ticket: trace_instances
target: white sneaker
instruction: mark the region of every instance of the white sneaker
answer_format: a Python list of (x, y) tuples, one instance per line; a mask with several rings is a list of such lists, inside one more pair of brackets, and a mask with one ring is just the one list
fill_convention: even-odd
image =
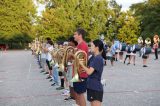
[(74, 104), (71, 105), (74, 106), (78, 106), (80, 105)]
[(69, 90), (64, 90), (61, 95), (65, 96), (69, 96), (70, 92)]

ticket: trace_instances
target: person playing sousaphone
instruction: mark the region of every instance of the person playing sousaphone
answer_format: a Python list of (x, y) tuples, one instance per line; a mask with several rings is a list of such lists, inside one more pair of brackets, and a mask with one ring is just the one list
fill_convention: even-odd
[(151, 43), (151, 39), (149, 37), (145, 39), (145, 45), (144, 43), (141, 49), (143, 62), (143, 67), (149, 67), (147, 65), (147, 61), (149, 57), (150, 52), (151, 54), (151, 49), (150, 45)]

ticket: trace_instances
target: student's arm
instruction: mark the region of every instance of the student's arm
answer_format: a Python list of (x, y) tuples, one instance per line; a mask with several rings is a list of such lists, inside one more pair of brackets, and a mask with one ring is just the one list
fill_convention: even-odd
[(89, 76), (90, 75), (94, 72), (94, 68), (92, 67), (89, 68), (83, 65), (83, 63), (79, 62), (81, 63), (79, 63), (86, 72)]

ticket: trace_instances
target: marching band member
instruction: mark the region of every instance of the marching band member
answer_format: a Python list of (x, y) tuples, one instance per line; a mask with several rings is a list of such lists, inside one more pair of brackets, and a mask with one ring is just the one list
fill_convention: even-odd
[(136, 53), (136, 52), (134, 44), (131, 48), (131, 53), (130, 57), (132, 61), (134, 66), (135, 66)]
[[(67, 66), (67, 70), (66, 79), (69, 84), (69, 89), (70, 93), (69, 97), (68, 97), (63, 100), (67, 100), (74, 99), (75, 95), (73, 86), (73, 82), (69, 81), (72, 79), (73, 71), (73, 59), (74, 59), (71, 55), (67, 57), (69, 58), (67, 59), (68, 61)], [(72, 38), (71, 36), (68, 40), (68, 46), (71, 46), (75, 48), (78, 44), (74, 39), (73, 35)]]
[(101, 106), (101, 105), (103, 98), (103, 87), (101, 83), (101, 78), (103, 70), (104, 65), (103, 63), (103, 59), (106, 59), (106, 54), (104, 50), (103, 42), (99, 40), (94, 40), (92, 44), (91, 45), (91, 49), (94, 54), (94, 58), (91, 59), (93, 60), (90, 60), (89, 68), (83, 65), (84, 64), (80, 62), (80, 64), (84, 69), (89, 76), (87, 80), (87, 99), (91, 104), (91, 106)]
[(42, 42), (41, 49), (42, 50), (41, 53), (41, 62), (42, 68), (41, 73), (44, 72), (45, 72), (46, 60), (46, 55), (44, 50), (45, 44), (46, 43)]
[(115, 50), (116, 51), (113, 45), (113, 41), (111, 47), (108, 47), (107, 56), (107, 60), (110, 60), (112, 67), (114, 62), (115, 60), (115, 56), (114, 58), (115, 54)]
[(126, 51), (127, 53), (125, 58), (124, 63), (125, 64), (126, 59), (129, 58), (129, 60), (127, 64), (128, 66), (130, 64), (131, 58), (130, 53), (131, 55), (131, 45), (130, 47), (129, 43), (127, 43)]
[[(78, 82), (74, 82), (73, 85), (75, 93), (75, 96), (76, 104), (80, 106), (86, 106), (86, 101), (84, 95), (84, 94), (86, 91), (86, 79), (88, 76), (86, 72), (82, 72), (84, 73), (80, 74), (80, 78), (84, 81)], [(88, 55), (88, 46), (86, 42), (84, 40), (85, 34), (86, 36), (86, 31), (83, 29), (79, 28), (79, 30), (78, 28), (74, 34), (74, 38), (76, 42), (77, 41), (78, 42), (77, 49), (82, 50), (86, 52)]]
[[(64, 72), (62, 72), (59, 70), (60, 68), (60, 66), (58, 65), (59, 68), (58, 68), (59, 72), (58, 72), (60, 79), (61, 83), (60, 87), (57, 87), (56, 90), (60, 90), (64, 89)], [(59, 42), (59, 49), (62, 48), (63, 48), (63, 42)]]
[(158, 43), (155, 43), (153, 47), (154, 47), (155, 55), (155, 60), (159, 59), (158, 58)]
[(159, 36), (157, 35), (155, 35), (153, 41), (154, 39), (154, 43), (153, 48), (155, 52), (155, 60), (159, 59), (158, 58), (158, 49), (159, 43), (158, 45), (159, 41)]
[(149, 54), (145, 54), (145, 51), (146, 45), (144, 44), (141, 49), (143, 62), (143, 67), (149, 67), (145, 64), (147, 64), (147, 59), (149, 58)]
[[(53, 62), (55, 62), (53, 65), (52, 66), (52, 78), (54, 78), (50, 80), (50, 81), (54, 82), (50, 85), (53, 86), (57, 85), (58, 87), (59, 83), (59, 76), (58, 71), (59, 73), (59, 67), (58, 63), (56, 63), (56, 61), (54, 61), (56, 57), (55, 58), (55, 54), (52, 55)], [(54, 50), (56, 51), (54, 51), (55, 53), (58, 49), (58, 45), (56, 42), (54, 45)]]
[(52, 56), (50, 52), (53, 50), (53, 43), (50, 38), (47, 38), (47, 42), (45, 50), (46, 54), (46, 63), (48, 67), (48, 71), (49, 75), (47, 78), (48, 79), (53, 78), (51, 77), (52, 75), (52, 67), (50, 63), (52, 60)]

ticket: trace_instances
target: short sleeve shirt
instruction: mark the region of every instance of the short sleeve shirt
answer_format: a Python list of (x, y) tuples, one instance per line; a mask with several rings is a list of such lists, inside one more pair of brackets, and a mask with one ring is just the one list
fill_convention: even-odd
[(94, 72), (90, 75), (89, 76), (87, 80), (87, 88), (90, 89), (98, 91), (103, 91), (103, 87), (101, 83), (101, 78), (103, 70), (103, 65), (104, 67), (103, 63), (103, 59), (101, 55), (98, 55), (94, 57), (90, 63), (89, 66), (90, 67), (94, 68)]
[(52, 56), (50, 52), (53, 50), (53, 46), (49, 46), (51, 47), (48, 47), (49, 52), (48, 52), (46, 57), (48, 61), (51, 61), (52, 60)]

